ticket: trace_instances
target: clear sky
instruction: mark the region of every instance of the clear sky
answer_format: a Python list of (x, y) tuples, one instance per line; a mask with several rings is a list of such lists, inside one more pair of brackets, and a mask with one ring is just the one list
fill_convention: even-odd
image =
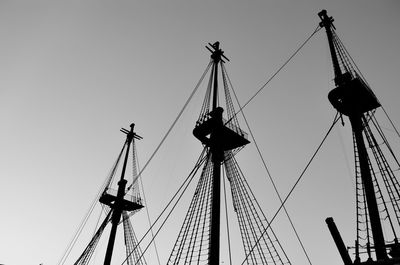
[[(319, 23), (318, 12), (325, 8), (334, 19), (338, 34), (395, 124), (400, 125), (399, 89), (398, 82), (400, 63), (400, 3), (396, 1), (353, 0), (241, 1), (234, 0), (202, 1), (4, 1), (0, 2), (0, 211), (0, 262), (8, 265), (57, 264), (114, 162), (124, 140), (119, 128), (136, 122), (136, 131), (145, 138), (138, 144), (139, 158), (143, 166), (175, 118), (209, 62), (209, 52), (203, 47), (209, 42), (220, 41), (225, 54), (231, 61), (226, 66), (236, 92), (242, 103), (251, 97), (314, 30)], [(244, 109), (249, 123), (282, 196), (287, 194), (329, 127), (335, 114), (327, 99), (327, 93), (333, 86), (333, 72), (325, 33), (322, 29), (264, 90)], [(354, 243), (354, 192), (352, 147), (349, 125), (346, 121), (346, 127), (337, 126), (286, 205), (314, 264), (342, 264), (324, 221), (326, 217), (333, 215), (347, 245)], [(191, 169), (202, 147), (191, 134), (204, 93), (203, 89), (195, 97), (170, 137), (144, 173), (143, 180), (150, 215), (154, 219)], [(243, 150), (237, 157), (268, 218), (273, 215), (279, 204), (253, 145)], [(280, 214), (273, 226), (293, 264), (308, 264), (284, 216)], [(166, 262), (191, 194), (186, 199), (157, 240), (162, 264)], [(148, 228), (143, 211), (132, 221), (139, 237)], [(157, 264), (153, 253), (148, 253), (148, 264)], [(83, 250), (84, 242), (77, 246), (76, 254)], [(100, 265), (104, 254), (96, 254)], [(225, 255), (221, 261), (229, 263)]]

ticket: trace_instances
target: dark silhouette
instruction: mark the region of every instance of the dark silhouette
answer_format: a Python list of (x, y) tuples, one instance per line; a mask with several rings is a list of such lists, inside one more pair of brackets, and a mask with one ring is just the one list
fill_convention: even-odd
[[(347, 250), (332, 218), (327, 218), (327, 223), (343, 261), (345, 265), (365, 263), (370, 264), (379, 264), (383, 265), (396, 264), (400, 263), (400, 247), (396, 234), (399, 230), (399, 206), (400, 186), (372, 130), (370, 124), (377, 125), (374, 121), (374, 111), (381, 106), (375, 95), (357, 70), (336, 33), (332, 17), (328, 17), (325, 9), (318, 14), (321, 20), (320, 26), (325, 27), (328, 39), (335, 77), (334, 81), (336, 86), (328, 95), (329, 101), (340, 114), (348, 116), (353, 133), (357, 191), (357, 237), (355, 247), (355, 258), (353, 263)], [(389, 223), (389, 231), (393, 233), (392, 243), (388, 244), (384, 237), (383, 230), (383, 222)], [(377, 126), (378, 136), (383, 132)], [(361, 261), (362, 255), (366, 256), (366, 261)], [(386, 187), (386, 193), (381, 192)], [(382, 177), (381, 183), (378, 176)], [(389, 212), (389, 206), (393, 208)]]
[[(204, 163), (202, 172), (183, 224), (167, 264), (192, 264), (201, 261), (205, 264), (216, 265), (220, 264), (220, 227), (221, 191), (223, 180), (221, 174), (221, 166), (225, 169), (226, 176), (230, 184), (233, 204), (238, 220), (244, 248), (245, 259), (252, 264), (266, 264), (270, 262), (277, 264), (289, 264), (287, 258), (268, 222), (249, 187), (235, 158), (236, 153), (249, 143), (247, 135), (240, 127), (230, 94), (229, 80), (224, 65), (225, 61), (229, 61), (220, 48), (220, 43), (216, 42), (206, 47), (211, 53), (211, 59), (210, 64), (211, 70), (205, 98), (193, 134), (204, 146), (203, 154), (194, 168), (199, 168)], [(218, 76), (222, 76), (224, 97), (220, 97)], [(224, 109), (219, 104), (224, 101), (226, 106), (226, 118), (223, 117)]]
[[(129, 217), (132, 214), (143, 208), (143, 207), (138, 189), (132, 196), (127, 193), (135, 189), (135, 183), (133, 183), (127, 188), (127, 181), (125, 177), (126, 168), (131, 146), (132, 146), (133, 159), (134, 169), (133, 169), (135, 177), (137, 176), (136, 158), (134, 142), (135, 139), (139, 140), (143, 138), (134, 132), (134, 124), (131, 123), (130, 130), (122, 129), (121, 130), (126, 136), (126, 140), (115, 164), (112, 170), (104, 190), (99, 200), (99, 201), (110, 208), (106, 217), (96, 233), (80, 257), (74, 264), (81, 265), (88, 264), (89, 261), (105, 227), (110, 221), (112, 225), (107, 248), (104, 263), (106, 265), (110, 265), (112, 257), (117, 229), (122, 220), (124, 231), (126, 250), (128, 257), (128, 264), (145, 264), (141, 254), (140, 248), (137, 246), (137, 242)], [(125, 155), (120, 178), (117, 192), (111, 189), (111, 184), (117, 169), (120, 160), (125, 149)], [(131, 255), (133, 253), (136, 255)]]

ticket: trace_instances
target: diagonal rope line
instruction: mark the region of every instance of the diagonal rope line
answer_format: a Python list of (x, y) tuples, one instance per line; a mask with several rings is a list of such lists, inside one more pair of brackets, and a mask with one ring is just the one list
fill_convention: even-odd
[[(161, 265), (160, 259), (157, 246), (155, 239), (153, 243), (155, 251), (158, 264)], [(146, 206), (147, 204), (147, 202), (145, 194), (144, 187), (143, 183), (142, 178), (137, 179), (139, 180), (143, 194), (143, 198), (145, 203)], [(149, 225), (151, 225), (151, 220), (149, 212), (149, 208), (148, 207), (144, 207), (146, 208), (146, 212), (147, 218)], [(151, 236), (154, 237), (154, 233), (152, 228), (151, 230), (150, 228)], [(137, 166), (140, 172), (140, 168), (139, 161), (137, 161)]]
[(228, 123), (240, 112), (260, 93), (272, 80), (293, 58), (293, 57), (297, 55), (298, 53), (308, 42), (321, 28), (319, 25), (310, 36), (298, 47), (295, 51), (282, 65), (266, 82), (264, 85), (262, 85), (260, 89), (237, 111), (234, 116), (225, 123)]
[[(284, 203), (273, 178), (268, 168), (263, 156), (259, 147), (252, 131), (245, 115), (243, 109), (242, 109), (241, 113), (248, 129), (255, 146), (259, 156), (266, 171), (270, 181), (272, 184), (275, 192), (281, 204)], [(310, 265), (312, 264), (312, 263), (304, 246), (297, 231), (291, 218), (286, 208), (287, 207), (283, 207), (285, 213), (288, 219), (299, 243)], [(240, 104), (232, 85), (231, 81), (228, 75), (228, 79), (238, 105), (239, 105), (240, 108)]]
[(206, 69), (197, 84), (180, 111), (172, 124), (152, 154), (142, 169), (137, 176), (133, 179), (132, 183), (135, 183), (137, 180), (142, 174), (156, 154), (160, 148), (167, 138), (186, 108), (189, 103), (198, 89), (209, 69), (212, 64), (212, 62), (210, 62), (206, 68)]
[[(228, 80), (240, 109), (234, 114), (232, 118), (231, 118), (225, 123), (229, 123), (241, 111), (247, 127), (261, 159), (264, 166), (271, 182), (278, 197), (280, 201), (282, 206), (278, 211), (279, 211), (283, 208), (298, 240), (308, 261), (310, 265), (312, 264), (310, 259), (300, 238), (288, 213), (284, 205), (285, 201), (283, 201), (278, 191), (274, 181), (269, 171), (265, 161), (258, 146), (245, 116), (243, 110), (272, 80), (298, 53), (308, 42), (322, 27), (318, 26), (313, 32), (295, 51), (284, 63), (267, 81), (243, 106), (240, 106), (238, 99), (234, 90), (231, 82), (228, 75)], [(250, 252), (248, 256), (254, 250), (254, 246)], [(222, 70), (226, 72), (225, 68)], [(256, 242), (258, 243), (260, 239)], [(264, 231), (263, 235), (266, 232)], [(272, 223), (272, 219), (270, 225)]]
[(295, 51), (283, 64), (266, 82), (242, 107), (242, 108), (240, 108), (238, 112), (241, 112), (243, 108), (245, 108), (258, 94), (262, 91), (283, 68), (291, 61), (293, 57), (297, 55), (298, 53), (308, 42), (321, 28), (319, 25), (310, 36), (298, 47)]
[(299, 177), (296, 181), (291, 189), (279, 207), (270, 221), (268, 225), (263, 232), (249, 252), (241, 264), (242, 265), (244, 264), (249, 256), (254, 250), (265, 233), (275, 219), (280, 211), (281, 211), (285, 204), (304, 175), (306, 171), (317, 154), (321, 148), (323, 144), (332, 130), (334, 126), (340, 118), (340, 116), (338, 119), (338, 113), (336, 113), (335, 117), (332, 124), (325, 135), (323, 139), (319, 145), (309, 161), (306, 166), (303, 170)]
[(96, 196), (93, 200), (86, 214), (82, 220), (73, 237), (67, 247), (63, 255), (60, 259), (58, 263), (58, 265), (64, 265), (69, 256), (72, 250), (80, 236), (94, 209), (102, 193), (110, 184), (115, 174), (116, 169), (118, 166), (120, 159), (125, 148), (125, 144), (124, 143), (123, 147), (120, 152), (117, 159), (114, 163), (108, 175), (103, 184), (98, 191)]
[(398, 137), (400, 138), (400, 134), (395, 125), (391, 119), (383, 106), (381, 106), (383, 111), (384, 111), (385, 115), (389, 121), (391, 125), (395, 131)]
[(206, 148), (204, 148), (201, 153), (194, 167), (191, 171), (188, 176), (181, 185), (177, 191), (170, 200), (159, 215), (154, 222), (140, 240), (137, 245), (121, 264), (121, 265), (125, 263), (144, 239), (150, 232), (161, 218), (176, 198), (176, 202), (173, 205), (171, 210), (168, 213), (166, 217), (162, 223), (160, 227), (150, 241), (145, 249), (143, 250), (141, 258), (145, 253), (156, 237), (163, 226), (182, 197), (201, 165), (204, 163), (205, 159)]
[[(270, 172), (267, 166), (263, 156), (252, 131), (245, 115), (243, 109), (241, 113), (242, 115), (244, 120), (257, 150), (259, 156), (270, 180), (273, 186), (274, 190), (277, 195), (277, 196), (281, 203), (283, 202), (279, 192)], [(312, 264), (309, 257), (307, 252), (300, 238), (289, 214), (285, 206), (283, 208), (290, 223), (294, 232), (307, 259), (310, 264), (311, 265)], [(228, 81), (229, 83), (238, 105), (240, 108), (240, 103), (237, 96), (230, 79), (228, 75), (227, 74)], [(285, 252), (282, 247), (282, 249), (287, 259), (289, 260)], [(260, 209), (262, 208), (259, 205)], [(278, 240), (279, 246), (280, 244)]]

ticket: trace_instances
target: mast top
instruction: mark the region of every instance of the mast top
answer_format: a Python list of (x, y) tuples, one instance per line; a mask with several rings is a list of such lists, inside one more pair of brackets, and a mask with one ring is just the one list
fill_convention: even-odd
[(213, 44), (209, 43), (207, 44), (211, 47), (206, 46), (206, 48), (212, 53), (211, 56), (212, 60), (213, 58), (214, 63), (218, 63), (221, 61), (225, 63), (225, 62), (221, 57), (228, 61), (230, 60), (224, 55), (223, 56), (224, 51), (221, 50), (219, 46), (220, 44), (220, 42), (218, 41)]
[(343, 79), (342, 75), (343, 75), (342, 69), (341, 69), (339, 61), (337, 48), (335, 45), (335, 40), (334, 42), (335, 37), (332, 28), (336, 29), (334, 25), (333, 24), (334, 19), (333, 18), (328, 16), (326, 10), (323, 10), (318, 13), (318, 15), (322, 21), (319, 24), (320, 27), (325, 27), (328, 39), (329, 46), (334, 70), (335, 79), (334, 79), (336, 84), (338, 85), (343, 83), (342, 79)]
[(360, 115), (364, 113), (380, 107), (380, 103), (366, 83), (360, 78), (351, 62), (350, 57), (337, 35), (335, 33), (333, 29), (336, 29), (333, 24), (334, 19), (328, 16), (326, 10), (321, 10), (318, 15), (322, 21), (318, 24), (322, 27), (325, 27), (335, 76), (334, 79), (336, 86), (328, 95), (329, 100), (334, 107), (341, 113), (348, 116), (351, 115)]
[(334, 25), (333, 24), (334, 20), (333, 18), (328, 16), (326, 10), (321, 10), (318, 14), (318, 15), (321, 19), (321, 22), (319, 23), (320, 27), (324, 27), (327, 28), (334, 27), (332, 28), (336, 29)]
[(124, 128), (121, 128), (120, 131), (125, 134), (127, 135), (127, 141), (130, 142), (133, 138), (139, 140), (143, 139), (144, 138), (138, 135), (134, 132), (134, 128), (135, 124), (133, 122), (130, 126), (130, 128), (132, 129), (128, 130)]

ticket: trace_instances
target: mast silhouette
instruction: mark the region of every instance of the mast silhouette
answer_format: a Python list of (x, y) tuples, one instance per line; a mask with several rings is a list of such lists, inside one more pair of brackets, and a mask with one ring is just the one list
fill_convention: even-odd
[(222, 116), (224, 109), (218, 106), (218, 66), (222, 61), (222, 57), (227, 60), (219, 46), (219, 41), (206, 48), (211, 52), (213, 84), (212, 91), (213, 98), (212, 103), (212, 109), (209, 114), (209, 118), (202, 123), (198, 123), (193, 131), (194, 136), (209, 148), (213, 166), (212, 188), (211, 223), (211, 238), (209, 244), (209, 265), (215, 265), (219, 264), (220, 227), (220, 210), (221, 176), (221, 164), (224, 159), (224, 152), (230, 150), (241, 147), (249, 143), (244, 137), (229, 129), (224, 125)]
[[(373, 165), (377, 165), (382, 176), (394, 177), (390, 181), (385, 183), (388, 193), (399, 193), (398, 184), (381, 151), (369, 126), (369, 121), (373, 119), (374, 111), (381, 106), (375, 95), (353, 66), (348, 54), (334, 31), (333, 18), (328, 16), (325, 9), (318, 13), (321, 20), (320, 26), (325, 28), (328, 40), (334, 72), (334, 80), (336, 87), (328, 93), (328, 100), (341, 115), (348, 116), (353, 133), (354, 151), (356, 166), (356, 177), (360, 179), (360, 184), (357, 188), (357, 233), (360, 232), (359, 224), (365, 221), (367, 233), (367, 243), (365, 247), (368, 256), (367, 263), (392, 264), (399, 261), (399, 256), (395, 253), (398, 246), (397, 239), (393, 223), (390, 220), (395, 240), (393, 245), (386, 244), (383, 231), (382, 219), (391, 215), (388, 210), (376, 176)], [(357, 238), (355, 247), (356, 257), (353, 263), (340, 235), (332, 218), (328, 218), (327, 223), (345, 265), (361, 263), (359, 238)], [(398, 206), (396, 200), (392, 195), (390, 199), (396, 213)], [(363, 214), (358, 211), (364, 208), (365, 220), (361, 221), (359, 217)], [(369, 229), (372, 233), (373, 246), (369, 240)], [(368, 148), (374, 155), (373, 159), (368, 155)], [(388, 256), (387, 248), (391, 248), (391, 257)], [(373, 250), (375, 254), (375, 261), (372, 255)], [(367, 149), (365, 140), (369, 144)], [(372, 163), (375, 158), (376, 162)]]
[[(224, 149), (219, 144), (223, 135), (220, 128), (223, 126), (222, 117), (223, 108), (217, 109), (218, 87), (218, 64), (220, 63), (223, 53), (219, 46), (219, 42), (217, 42), (212, 46), (214, 50), (212, 53), (213, 65), (214, 70), (213, 73), (214, 77), (213, 107), (212, 111), (210, 115), (213, 120), (213, 124), (211, 129), (210, 140), (206, 144), (210, 149), (213, 165), (213, 177), (212, 181), (213, 185), (212, 190), (211, 231), (209, 265), (219, 264), (220, 227), (220, 214), (221, 172), (221, 163), (223, 160), (223, 155)], [(202, 138), (203, 133), (208, 133), (208, 129), (205, 129), (207, 125), (197, 126), (196, 134), (200, 136), (198, 139)]]
[[(229, 61), (220, 48), (220, 43), (216, 42), (205, 47), (211, 52), (211, 58), (209, 66), (206, 71), (211, 69), (205, 97), (199, 117), (193, 130), (193, 134), (203, 145), (204, 151), (195, 168), (199, 168), (204, 163), (203, 169), (182, 226), (170, 256), (167, 264), (200, 264), (219, 265), (221, 260), (220, 256), (221, 234), (220, 230), (221, 222), (221, 192), (223, 176), (227, 178), (230, 184), (233, 207), (236, 213), (244, 250), (245, 258), (248, 264), (291, 264), (288, 259), (251, 190), (236, 160), (235, 156), (239, 150), (249, 143), (246, 133), (240, 129), (237, 117), (230, 94), (229, 80), (224, 65), (225, 61)], [(222, 88), (223, 94), (219, 91), (219, 77), (222, 77)], [(220, 106), (225, 103), (226, 111)], [(219, 97), (221, 93), (225, 97)]]
[(109, 194), (105, 191), (100, 198), (100, 202), (108, 206), (112, 209), (112, 213), (111, 220), (112, 225), (107, 248), (104, 263), (104, 265), (110, 265), (112, 257), (115, 240), (117, 229), (121, 219), (122, 214), (124, 211), (131, 212), (139, 209), (143, 207), (143, 206), (133, 201), (127, 200), (124, 198), (126, 193), (126, 188), (127, 180), (125, 179), (125, 175), (127, 163), (128, 160), (130, 147), (133, 139), (141, 139), (141, 137), (134, 133), (134, 124), (130, 124), (130, 132), (125, 129), (120, 130), (127, 135), (125, 145), (127, 149), (126, 151), (120, 179), (118, 183), (118, 191), (116, 196), (111, 194)]
[[(143, 138), (134, 132), (134, 124), (130, 124), (130, 130), (122, 128), (120, 131), (126, 134), (126, 139), (117, 160), (114, 165), (108, 178), (103, 191), (99, 199), (100, 203), (109, 207), (106, 210), (107, 215), (87, 246), (74, 265), (88, 265), (103, 232), (107, 224), (111, 222), (111, 229), (103, 265), (111, 265), (118, 225), (123, 224), (124, 236), (127, 256), (126, 260), (128, 265), (138, 264), (139, 265), (147, 264), (143, 257), (130, 221), (129, 217), (143, 207), (140, 196), (139, 189), (137, 183), (132, 183), (127, 187), (128, 182), (125, 176), (130, 153), (132, 155), (133, 173), (134, 180), (138, 173), (137, 171), (136, 160), (135, 139), (139, 140)], [(110, 189), (119, 164), (124, 152), (125, 151), (121, 173), (118, 183), (118, 191)], [(130, 190), (133, 194), (127, 194)], [(129, 151), (132, 146), (132, 152)]]
[(194, 136), (202, 142), (205, 146), (209, 148), (213, 166), (212, 186), (211, 191), (212, 195), (211, 214), (211, 227), (210, 232), (211, 236), (209, 244), (209, 265), (215, 265), (219, 264), (220, 226), (220, 210), (221, 176), (221, 164), (224, 159), (224, 151), (231, 150), (243, 146), (249, 142), (243, 137), (225, 127), (222, 117), (223, 112), (223, 108), (218, 106), (218, 65), (221, 63), (222, 57), (226, 58), (219, 46), (219, 41), (209, 47), (207, 47), (212, 54), (211, 57), (212, 61), (213, 91), (212, 109), (207, 120), (201, 123), (197, 123), (197, 125), (193, 131)]

